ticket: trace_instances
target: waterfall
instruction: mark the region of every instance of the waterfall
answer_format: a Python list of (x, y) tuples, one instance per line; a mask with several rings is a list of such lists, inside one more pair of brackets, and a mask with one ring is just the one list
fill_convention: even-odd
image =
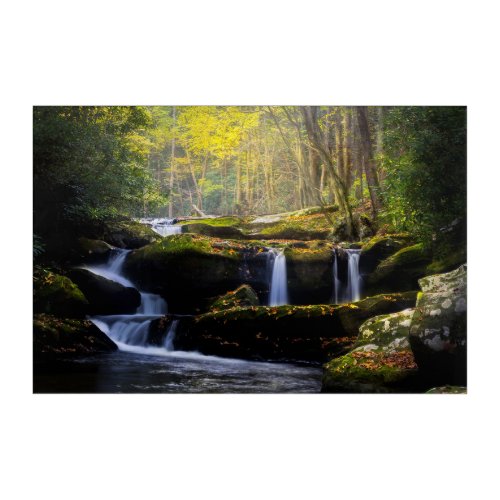
[(284, 254), (284, 250), (270, 249), (270, 255), (274, 255), (272, 270), (269, 299), (269, 305), (273, 306), (288, 304), (287, 270), (286, 272), (286, 258)]
[(176, 224), (176, 219), (160, 218), (143, 218), (137, 220), (144, 224), (148, 225), (157, 233), (164, 237), (182, 233), (182, 226)]
[[(151, 322), (167, 313), (167, 303), (163, 298), (156, 294), (139, 291), (141, 298), (141, 303), (135, 314), (109, 315), (100, 315), (89, 318), (96, 326), (113, 340), (121, 348), (128, 346), (149, 347), (149, 330)], [(123, 265), (130, 250), (115, 249), (106, 264), (83, 267), (96, 274), (117, 282), (125, 286), (134, 287), (133, 283), (123, 276)], [(173, 350), (173, 339), (178, 320), (174, 320), (166, 334), (164, 348), (168, 351)]]
[(338, 264), (337, 251), (335, 248), (333, 251), (333, 290), (334, 288), (333, 296), (334, 304), (339, 304), (339, 300), (341, 289), (341, 282), (338, 276)]
[(176, 331), (179, 320), (173, 320), (167, 333), (165, 340), (164, 346), (167, 351), (173, 351), (174, 347), (173, 343), (175, 338)]
[(351, 302), (360, 300), (361, 296), (361, 285), (362, 281), (361, 277), (359, 273), (359, 266), (360, 256), (361, 250), (357, 249), (348, 249), (346, 250), (348, 257), (348, 271), (347, 294), (347, 300)]

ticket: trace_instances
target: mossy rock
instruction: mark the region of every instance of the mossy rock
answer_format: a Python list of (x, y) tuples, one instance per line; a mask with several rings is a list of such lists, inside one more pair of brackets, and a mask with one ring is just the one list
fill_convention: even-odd
[(290, 305), (271, 307), (264, 306), (240, 307), (200, 315), (189, 321), (184, 321), (178, 332), (176, 339), (176, 349), (196, 350), (205, 354), (250, 359), (294, 360), (320, 362), (343, 353), (354, 342), (361, 324), (368, 318), (382, 312), (395, 312), (407, 307), (411, 298), (397, 295), (366, 299), (355, 304), (347, 304), (339, 306), (325, 305), (294, 306)]
[(294, 304), (309, 304), (328, 303), (332, 295), (332, 269), (333, 259), (332, 244), (321, 241), (312, 241), (300, 248), (294, 247), (286, 248), (285, 252), (287, 269), (288, 290), (290, 301)]
[(139, 292), (133, 287), (126, 287), (116, 282), (95, 274), (85, 269), (74, 269), (69, 272), (69, 276), (79, 287), (84, 292), (85, 296), (89, 302), (89, 314), (119, 314), (134, 313), (141, 304), (141, 297)]
[(221, 310), (230, 309), (234, 307), (242, 307), (259, 306), (259, 300), (257, 295), (253, 289), (248, 285), (242, 285), (235, 290), (227, 293), (218, 298), (210, 305), (210, 309), (213, 313)]
[(33, 281), (34, 312), (53, 314), (71, 318), (75, 317), (77, 318), (84, 317), (87, 313), (89, 309), (89, 302), (77, 285), (67, 277), (55, 273), (47, 270), (35, 270)]
[(436, 387), (431, 389), (427, 391), (427, 394), (467, 394), (467, 388), (462, 386), (443, 386), (439, 387)]
[(405, 247), (408, 247), (410, 243), (410, 236), (403, 233), (402, 234), (398, 234), (378, 236), (373, 237), (366, 243), (362, 247), (360, 263), (361, 273), (371, 273), (377, 266), (381, 262)]
[(443, 256), (435, 258), (429, 265), (426, 270), (426, 274), (436, 274), (449, 272), (463, 264), (467, 263), (467, 257), (466, 248), (461, 248)]
[(34, 319), (33, 342), (34, 358), (36, 362), (42, 358), (63, 354), (84, 355), (113, 351), (117, 349), (115, 343), (104, 334), (91, 321), (80, 319), (62, 318), (46, 314), (35, 314)]
[(199, 223), (192, 223), (183, 225), (184, 231), (186, 233), (192, 233), (221, 238), (229, 238), (240, 239), (244, 237), (243, 233), (238, 228), (231, 226), (212, 225)]
[[(427, 271), (427, 267), (431, 261), (430, 252), (426, 250), (422, 244), (417, 244), (402, 249), (381, 262), (377, 267), (374, 272), (369, 275), (365, 281), (365, 289), (367, 293), (396, 292), (416, 289), (418, 285), (418, 280), (426, 275)], [(363, 262), (362, 256), (359, 263)]]
[(240, 226), (244, 221), (244, 219), (238, 217), (230, 216), (223, 217), (191, 218), (178, 219), (178, 224), (181, 225), (202, 224), (200, 225), (215, 227), (225, 227)]
[(410, 338), (411, 346), (421, 373), (429, 382), (430, 386), (451, 385), (465, 385), (467, 376), (467, 267), (463, 265), (454, 271), (444, 274), (428, 276), (419, 281), (422, 291), (418, 296), (416, 307), (416, 312), (412, 320), (410, 331)]
[(112, 221), (108, 222), (101, 232), (101, 239), (114, 246), (121, 248), (129, 248), (133, 249), (140, 248), (153, 242), (160, 240), (161, 236), (159, 235), (148, 226), (137, 221), (129, 220), (120, 220), (118, 221)]
[(417, 368), (409, 342), (409, 330), (414, 309), (407, 309), (396, 313), (374, 317), (368, 320), (361, 325), (358, 338), (352, 349), (348, 354), (332, 360), (325, 365), (322, 388), (322, 392), (407, 392), (417, 377)]
[(108, 259), (113, 247), (107, 243), (101, 240), (96, 240), (83, 237), (78, 238), (78, 248), (81, 258), (86, 261), (91, 262), (103, 262)]
[(242, 284), (243, 254), (244, 246), (233, 242), (191, 234), (178, 234), (133, 251), (125, 260), (124, 271), (141, 289), (162, 295), (167, 300), (170, 310), (181, 313), (191, 313), (204, 308), (215, 295), (221, 295)]

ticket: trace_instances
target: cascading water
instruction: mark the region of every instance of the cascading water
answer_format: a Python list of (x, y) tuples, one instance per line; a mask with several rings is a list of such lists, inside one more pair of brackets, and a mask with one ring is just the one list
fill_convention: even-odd
[[(120, 349), (126, 347), (130, 351), (131, 346), (144, 347), (149, 346), (149, 329), (151, 321), (162, 316), (167, 313), (167, 305), (165, 300), (158, 295), (144, 292), (140, 292), (141, 298), (141, 304), (137, 310), (136, 314), (118, 315), (101, 315), (90, 318), (92, 322), (115, 342)], [(134, 287), (133, 283), (123, 276), (123, 265), (130, 250), (115, 249), (108, 262), (109, 263), (92, 266), (84, 266), (87, 270), (128, 287)], [(173, 350), (173, 337), (177, 324), (167, 332), (164, 346), (166, 350)]]
[(144, 218), (139, 220), (139, 222), (151, 226), (152, 229), (159, 234), (164, 237), (182, 233), (182, 226), (176, 224), (176, 219), (160, 218)]
[(333, 254), (333, 290), (334, 288), (333, 296), (334, 304), (339, 304), (339, 301), (341, 289), (341, 282), (338, 276), (338, 264), (337, 251), (338, 250), (334, 249)]
[(362, 279), (359, 272), (359, 268), (360, 256), (361, 250), (357, 249), (348, 249), (346, 250), (348, 257), (348, 271), (347, 294), (348, 295), (347, 300), (351, 302), (360, 300), (361, 296), (361, 291)]
[(275, 249), (269, 249), (270, 256), (274, 256), (272, 268), (272, 272), (270, 285), (269, 304), (271, 306), (275, 306), (288, 304), (288, 286), (287, 281), (286, 258), (283, 249), (279, 250)]

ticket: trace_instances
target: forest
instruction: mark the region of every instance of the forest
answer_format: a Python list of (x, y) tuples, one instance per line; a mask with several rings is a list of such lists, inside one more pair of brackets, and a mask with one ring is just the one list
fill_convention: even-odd
[[(170, 353), (192, 353), (259, 363), (262, 385), (238, 386), (244, 392), (261, 392), (274, 377), (273, 363), (311, 363), (300, 376), (311, 383), (304, 386), (281, 375), (279, 392), (378, 392), (424, 392), (435, 387), (465, 387), (464, 279), (466, 269), (467, 109), (459, 106), (273, 106), (38, 106), (33, 108), (33, 215), (34, 307), (35, 391), (78, 391), (78, 384), (66, 386), (52, 373), (76, 370), (72, 360), (55, 358), (95, 352), (88, 345), (128, 352), (137, 357), (149, 349), (163, 349)], [(176, 391), (232, 391), (236, 373), (226, 373), (212, 385), (191, 387), (178, 383)], [(404, 348), (387, 347), (382, 338), (366, 340), (379, 321), (389, 326)], [(438, 300), (452, 300), (457, 317), (447, 317), (448, 308), (436, 309), (437, 289), (446, 294)], [(82, 391), (118, 391), (117, 386), (102, 388), (96, 380)], [(440, 339), (421, 337), (431, 319)], [(452, 297), (442, 283), (459, 282), (461, 292)], [(106, 361), (90, 357), (93, 369)], [(150, 352), (155, 363), (162, 363), (159, 352)], [(401, 328), (409, 317), (416, 327)], [(446, 346), (427, 354), (427, 346)], [(205, 369), (212, 375), (219, 371), (211, 365)], [(435, 325), (437, 314), (446, 324)]]

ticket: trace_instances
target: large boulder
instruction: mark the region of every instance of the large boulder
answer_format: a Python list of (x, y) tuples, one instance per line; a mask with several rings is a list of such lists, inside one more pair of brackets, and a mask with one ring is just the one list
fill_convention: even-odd
[(243, 265), (243, 255), (238, 246), (230, 242), (191, 234), (178, 234), (134, 251), (126, 258), (124, 272), (133, 279), (141, 289), (160, 294), (167, 299), (170, 310), (180, 313), (192, 313), (206, 307), (213, 298), (239, 286), (245, 281), (242, 277)]
[(217, 298), (210, 306), (210, 311), (215, 312), (236, 307), (242, 307), (259, 306), (259, 300), (257, 295), (253, 289), (248, 285), (242, 285), (235, 290), (227, 293)]
[(85, 269), (72, 269), (69, 274), (72, 280), (78, 284), (79, 288), (83, 291), (89, 302), (89, 314), (122, 314), (135, 312), (141, 303), (141, 297), (139, 292), (133, 287), (126, 287), (116, 282), (95, 274)]
[(463, 265), (454, 271), (444, 274), (429, 276), (424, 278), (419, 281), (422, 292), (418, 294), (416, 308), (410, 330), (410, 341), (420, 373), (433, 386), (447, 385), (466, 385), (466, 354), (467, 298), (466, 294), (467, 282), (467, 266)]
[(412, 297), (399, 294), (383, 296), (340, 306), (324, 305), (295, 306), (289, 305), (273, 307), (236, 307), (231, 309), (208, 313), (181, 321), (174, 344), (176, 349), (189, 350), (196, 350), (205, 354), (248, 359), (296, 360), (321, 362), (343, 353), (354, 342), (360, 326), (367, 318), (385, 312), (395, 312), (415, 304), (415, 292)]
[(322, 387), (322, 392), (407, 392), (417, 386), (417, 368), (409, 342), (409, 331), (414, 309), (407, 309), (393, 314), (372, 317), (360, 326), (358, 338), (352, 350), (346, 355), (333, 359), (325, 365)]
[(333, 257), (332, 246), (322, 241), (315, 241), (308, 245), (301, 246), (291, 246), (285, 250), (289, 299), (292, 304), (318, 304), (330, 302), (332, 295), (332, 288), (333, 282), (332, 273)]
[(100, 238), (114, 246), (121, 248), (130, 248), (134, 249), (142, 247), (160, 239), (161, 237), (147, 225), (131, 220), (123, 220), (121, 221), (114, 221), (107, 223), (102, 232), (102, 238)]
[(187, 233), (191, 233), (204, 235), (213, 237), (226, 238), (240, 239), (244, 237), (244, 236), (240, 229), (232, 226), (222, 226), (212, 225), (200, 223), (191, 223), (183, 225), (183, 231)]
[[(403, 248), (384, 260), (378, 265), (373, 273), (369, 274), (365, 280), (365, 289), (367, 293), (372, 294), (387, 292), (397, 292), (417, 289), (418, 285), (418, 280), (427, 274), (426, 268), (431, 262), (430, 254), (421, 243)], [(363, 261), (362, 256), (360, 260), (360, 266)]]
[(366, 243), (362, 247), (360, 258), (360, 270), (363, 274), (367, 274), (373, 272), (379, 263), (388, 258), (403, 248), (408, 246), (410, 238), (407, 234), (388, 234), (390, 235), (377, 236), (373, 237)]
[(34, 302), (33, 307), (35, 313), (45, 313), (58, 315), (66, 317), (84, 317), (89, 311), (89, 302), (77, 285), (72, 280), (65, 276), (46, 270), (40, 269), (36, 269), (33, 278), (33, 298)]
[(86, 261), (91, 262), (105, 262), (109, 257), (113, 249), (113, 247), (107, 243), (101, 240), (95, 240), (83, 237), (81, 237), (77, 240), (79, 253), (80, 258)]
[(34, 319), (33, 342), (34, 358), (35, 362), (50, 356), (63, 354), (80, 355), (115, 351), (117, 347), (114, 342), (103, 333), (91, 322), (87, 320), (67, 318), (60, 318), (52, 315), (44, 314), (35, 314)]

